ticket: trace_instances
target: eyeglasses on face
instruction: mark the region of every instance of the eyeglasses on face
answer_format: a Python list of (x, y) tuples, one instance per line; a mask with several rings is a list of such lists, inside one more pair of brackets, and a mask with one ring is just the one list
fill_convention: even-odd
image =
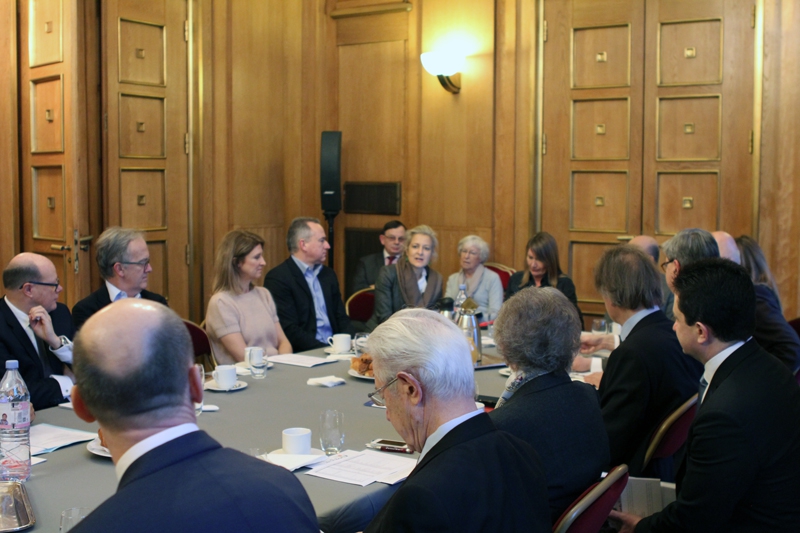
[(405, 236), (401, 236), (401, 237), (398, 236), (384, 235), (384, 238), (390, 242), (396, 242), (401, 243), (405, 242)]
[(24, 283), (23, 284), (20, 288), (21, 289), (24, 287), (25, 283), (31, 283), (29, 284), (44, 286), (53, 287), (56, 292), (58, 291), (58, 287), (60, 286), (60, 279), (59, 281), (58, 277), (54, 283), (35, 281), (28, 281)]
[(119, 264), (128, 265), (135, 265), (143, 267), (145, 267), (150, 264), (150, 259), (149, 257), (136, 262), (122, 261), (118, 261)]
[(473, 249), (462, 249), (460, 253), (461, 255), (465, 255), (473, 257), (477, 257), (479, 254), (479, 252)]
[(675, 261), (674, 259), (668, 259), (668, 260), (661, 264), (660, 266), (663, 271), (666, 271), (666, 266)]
[(375, 405), (383, 407), (386, 405), (383, 393), (387, 388), (398, 380), (397, 376), (391, 380), (378, 389), (368, 394), (368, 397)]

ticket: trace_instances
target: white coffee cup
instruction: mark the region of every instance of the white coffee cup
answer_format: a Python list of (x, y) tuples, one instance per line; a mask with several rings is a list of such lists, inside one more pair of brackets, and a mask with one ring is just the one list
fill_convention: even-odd
[(245, 361), (248, 366), (252, 366), (254, 363), (258, 365), (262, 364), (264, 357), (264, 349), (260, 347), (247, 347), (245, 350)]
[(306, 428), (289, 428), (282, 431), (282, 448), (285, 454), (295, 454), (306, 455), (310, 453), (311, 445), (311, 430)]
[(230, 389), (235, 385), (237, 376), (236, 369), (233, 365), (220, 365), (213, 371), (212, 375), (219, 387), (226, 390)]
[(327, 339), (328, 344), (332, 346), (335, 353), (340, 354), (349, 352), (351, 348), (351, 338), (349, 334), (337, 334)]

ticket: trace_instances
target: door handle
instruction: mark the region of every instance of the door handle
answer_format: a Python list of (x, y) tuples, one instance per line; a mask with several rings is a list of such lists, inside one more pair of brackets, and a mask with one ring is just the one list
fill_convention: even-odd
[(72, 250), (72, 247), (68, 245), (63, 245), (51, 244), (50, 247), (51, 250), (62, 251), (68, 251)]

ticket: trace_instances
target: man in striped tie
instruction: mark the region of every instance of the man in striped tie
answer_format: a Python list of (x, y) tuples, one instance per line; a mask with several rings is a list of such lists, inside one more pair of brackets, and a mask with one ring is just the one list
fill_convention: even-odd
[(387, 265), (393, 264), (403, 255), (406, 228), (400, 220), (392, 220), (384, 225), (380, 240), (383, 249), (379, 252), (362, 257), (357, 265), (353, 279), (352, 288), (353, 292), (374, 286), (381, 268)]

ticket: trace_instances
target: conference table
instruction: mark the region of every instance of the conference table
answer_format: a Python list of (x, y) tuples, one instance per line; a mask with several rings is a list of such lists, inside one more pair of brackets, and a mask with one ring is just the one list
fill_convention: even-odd
[[(312, 429), (312, 447), (319, 447), (319, 414), (326, 409), (337, 409), (344, 413), (345, 449), (364, 450), (366, 443), (377, 438), (399, 439), (398, 435), (386, 418), (384, 409), (367, 406), (367, 394), (374, 390), (374, 381), (349, 376), (349, 361), (339, 361), (310, 368), (275, 364), (263, 380), (255, 380), (248, 376), (239, 377), (248, 387), (234, 392), (205, 392), (205, 403), (219, 406), (219, 412), (203, 412), (198, 418), (198, 425), (224, 446), (248, 453), (251, 447), (269, 451), (281, 448), (281, 431), (290, 427), (304, 427)], [(33, 531), (58, 532), (61, 510), (73, 507), (95, 508), (116, 491), (117, 482), (111, 459), (97, 456), (88, 451), (84, 442), (42, 456), (48, 461), (32, 467), (32, 475), (26, 486), (36, 519)], [(305, 475), (306, 468), (295, 472), (308, 493), (317, 514), (321, 529), (326, 533), (345, 533), (362, 530), (398, 487), (377, 483), (362, 487)], [(69, 409), (55, 407), (37, 412), (35, 424), (44, 423), (88, 431), (97, 431), (97, 425), (83, 422)], [(475, 370), (476, 382), (481, 395), (500, 396), (506, 380), (495, 367)], [(307, 379), (331, 375), (345, 379), (346, 384), (329, 388), (306, 385)], [(485, 360), (499, 362), (495, 349), (485, 348)], [(323, 358), (326, 354), (320, 349), (303, 353)]]

